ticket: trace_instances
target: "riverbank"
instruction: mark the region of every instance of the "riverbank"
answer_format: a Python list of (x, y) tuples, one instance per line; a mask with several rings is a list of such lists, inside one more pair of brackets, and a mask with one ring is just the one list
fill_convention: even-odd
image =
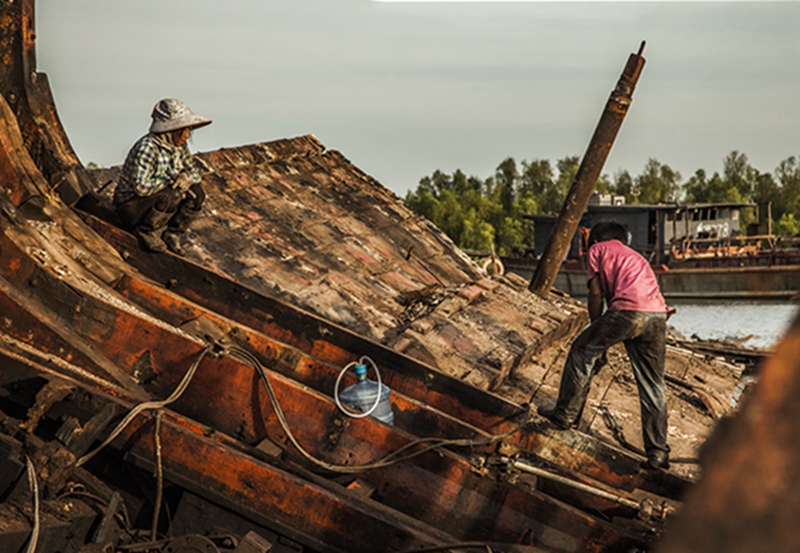
[(798, 304), (786, 301), (779, 302), (759, 301), (723, 301), (701, 300), (686, 301), (675, 300), (668, 302), (678, 310), (668, 323), (682, 335), (688, 338), (695, 336), (703, 340), (711, 340), (742, 341), (741, 345), (748, 347), (767, 348), (773, 347), (785, 333), (796, 316), (800, 308)]

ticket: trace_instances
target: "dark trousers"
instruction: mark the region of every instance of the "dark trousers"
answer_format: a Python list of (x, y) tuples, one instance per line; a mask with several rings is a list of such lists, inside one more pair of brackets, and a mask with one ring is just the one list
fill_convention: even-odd
[(590, 386), (594, 364), (609, 347), (623, 341), (631, 362), (638, 389), (640, 402), (644, 447), (648, 456), (657, 451), (670, 452), (666, 442), (667, 414), (664, 374), (666, 327), (666, 314), (630, 311), (607, 311), (576, 338), (567, 357), (561, 380), (556, 410), (564, 420), (571, 423), (577, 420), (583, 408)]
[(197, 183), (192, 185), (185, 195), (174, 189), (166, 189), (149, 196), (136, 197), (116, 205), (116, 210), (124, 224), (132, 230), (141, 225), (146, 219), (151, 210), (173, 214), (180, 210), (195, 212), (200, 210), (206, 196), (201, 184)]

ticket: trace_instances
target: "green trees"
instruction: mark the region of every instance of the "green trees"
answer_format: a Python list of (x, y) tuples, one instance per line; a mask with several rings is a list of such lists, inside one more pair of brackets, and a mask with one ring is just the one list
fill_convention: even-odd
[(684, 184), (685, 200), (689, 202), (746, 202), (753, 201), (757, 182), (760, 176), (758, 171), (750, 165), (746, 156), (736, 151), (732, 151), (723, 161), (723, 175), (715, 172), (709, 179), (703, 169), (698, 169), (692, 177)]
[(579, 158), (575, 156), (558, 160), (556, 167), (558, 172), (557, 177), (548, 160), (523, 161), (520, 168), (512, 157), (507, 158), (498, 165), (494, 175), (482, 180), (476, 177), (467, 177), (458, 169), (451, 175), (438, 171), (422, 178), (416, 190), (408, 192), (405, 199), (407, 205), (433, 222), (462, 248), (488, 251), (493, 245), (500, 255), (510, 254), (514, 248), (533, 248), (533, 223), (522, 216), (529, 214), (542, 213), (551, 214), (559, 211), (579, 166)]
[[(579, 168), (579, 156), (570, 156), (557, 160), (554, 168), (548, 159), (523, 160), (519, 165), (509, 156), (498, 165), (493, 175), (484, 179), (465, 175), (460, 169), (449, 175), (437, 170), (432, 175), (423, 177), (416, 189), (407, 193), (405, 200), (407, 205), (433, 222), (464, 249), (487, 251), (493, 246), (500, 255), (510, 254), (516, 248), (532, 248), (534, 226), (524, 215), (558, 213)], [(625, 196), (627, 204), (645, 204), (677, 201), (691, 203), (737, 202), (772, 203), (775, 234), (792, 235), (800, 233), (800, 161), (793, 156), (782, 161), (772, 174), (760, 172), (751, 166), (746, 155), (737, 151), (733, 151), (723, 159), (722, 170), (709, 176), (704, 169), (699, 169), (683, 183), (679, 172), (653, 158), (649, 159), (640, 174), (633, 176), (626, 170), (615, 173), (613, 181), (603, 174), (596, 184), (596, 190)], [(743, 223), (751, 222), (753, 214), (743, 213)]]
[(423, 177), (415, 192), (409, 191), (406, 198), (407, 205), (433, 222), (462, 248), (469, 249), (488, 250), (496, 239), (495, 227), (502, 209), (494, 199), (498, 192), (479, 179), (467, 176), (458, 169), (451, 176), (437, 170), (430, 176)]
[(665, 164), (662, 164), (654, 158), (650, 158), (646, 164), (642, 173), (634, 179), (634, 188), (639, 192), (638, 199), (638, 203), (649, 204), (672, 201), (677, 200), (680, 189), (680, 183), (681, 175)]
[(769, 199), (773, 201), (773, 217), (777, 221), (775, 232), (788, 235), (800, 235), (800, 162), (792, 155), (781, 162), (775, 172), (778, 183), (772, 188), (766, 185), (762, 188), (772, 190), (773, 196)]

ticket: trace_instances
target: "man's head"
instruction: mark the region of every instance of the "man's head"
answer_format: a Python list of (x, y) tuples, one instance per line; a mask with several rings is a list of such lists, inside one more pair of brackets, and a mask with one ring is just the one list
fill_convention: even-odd
[(622, 224), (613, 220), (604, 220), (596, 223), (592, 228), (589, 237), (589, 246), (591, 247), (593, 244), (610, 240), (618, 240), (624, 244), (628, 244), (628, 232), (626, 227)]

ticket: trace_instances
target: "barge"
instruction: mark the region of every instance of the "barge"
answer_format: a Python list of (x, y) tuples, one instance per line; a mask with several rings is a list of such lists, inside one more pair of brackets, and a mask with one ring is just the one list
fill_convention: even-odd
[[(586, 297), (585, 260), (589, 230), (594, 222), (605, 219), (618, 220), (629, 228), (631, 235), (630, 246), (650, 260), (663, 294), (667, 299), (748, 299), (783, 300), (797, 297), (800, 292), (800, 238), (778, 237), (771, 234), (769, 207), (738, 203), (625, 205), (623, 197), (595, 194), (582, 218), (566, 259), (555, 279), (553, 286), (575, 297)], [(502, 257), (504, 268), (530, 281), (537, 264), (537, 253), (542, 251), (555, 221), (555, 216), (531, 215), (535, 225), (535, 249), (526, 255)], [(745, 208), (756, 209), (757, 218), (762, 215), (766, 222), (752, 226), (746, 235), (740, 225), (740, 211)]]

